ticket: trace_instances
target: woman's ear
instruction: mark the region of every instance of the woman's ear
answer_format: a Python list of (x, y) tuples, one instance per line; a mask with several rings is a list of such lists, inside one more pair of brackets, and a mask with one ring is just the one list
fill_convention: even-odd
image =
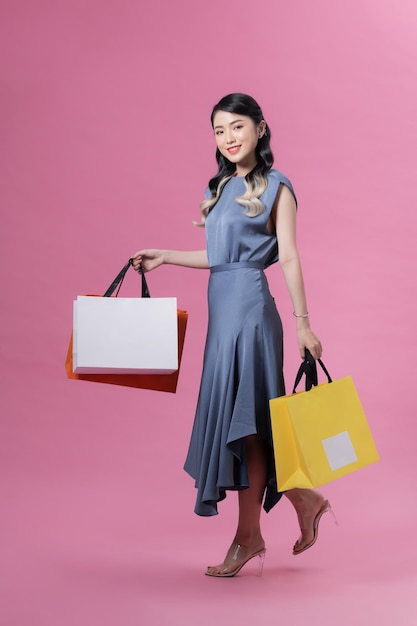
[(266, 122), (263, 120), (259, 123), (258, 128), (258, 137), (259, 139), (266, 135)]

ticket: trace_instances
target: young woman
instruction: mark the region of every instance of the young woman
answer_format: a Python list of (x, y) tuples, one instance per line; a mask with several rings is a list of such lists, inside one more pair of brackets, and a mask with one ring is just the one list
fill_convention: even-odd
[[(238, 490), (239, 513), (236, 534), (222, 564), (207, 568), (209, 576), (232, 577), (251, 559), (259, 555), (261, 572), (265, 550), (260, 524), (262, 504), (267, 513), (281, 498), (275, 475), (268, 399), (284, 394), (282, 325), (263, 270), (279, 260), (293, 306), (300, 352), (303, 358), (307, 347), (315, 359), (321, 357), (322, 345), (310, 327), (301, 266), (296, 244), (296, 201), (292, 185), (284, 175), (272, 168), (273, 156), (270, 147), (270, 130), (256, 101), (248, 95), (237, 93), (224, 97), (213, 109), (211, 118), (217, 149), (218, 172), (209, 182), (205, 201), (201, 203), (202, 221), (206, 230), (206, 250), (186, 251), (143, 249), (133, 255), (135, 270), (141, 265), (147, 272), (165, 263), (189, 267), (210, 269), (208, 292), (209, 320), (199, 398), (185, 469), (194, 479), (197, 490), (196, 513), (205, 517), (217, 514), (217, 503), (225, 498), (228, 490)], [(294, 489), (285, 493), (297, 512), (301, 533), (292, 551), (297, 555), (312, 546), (316, 540), (320, 518), (331, 506), (320, 494), (312, 490)]]

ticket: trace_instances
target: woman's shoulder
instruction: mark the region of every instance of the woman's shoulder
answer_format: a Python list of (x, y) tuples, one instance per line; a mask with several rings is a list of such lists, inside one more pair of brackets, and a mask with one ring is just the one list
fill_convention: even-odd
[(268, 173), (268, 180), (269, 186), (271, 186), (276, 193), (281, 184), (283, 184), (289, 188), (293, 195), (296, 202), (297, 202), (293, 186), (291, 182), (288, 177), (281, 172), (275, 169), (271, 169)]
[(268, 173), (268, 180), (270, 180), (279, 184), (279, 183), (283, 183), (288, 185), (292, 188), (292, 185), (288, 177), (280, 171), (279, 171), (275, 169), (271, 169)]

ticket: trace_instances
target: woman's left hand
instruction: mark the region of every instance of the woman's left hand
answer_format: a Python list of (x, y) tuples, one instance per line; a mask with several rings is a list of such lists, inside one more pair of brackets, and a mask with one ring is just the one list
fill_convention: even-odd
[(298, 335), (298, 342), (301, 356), (304, 360), (305, 354), (305, 349), (307, 348), (315, 359), (321, 358), (323, 350), (322, 346), (320, 341), (310, 328), (306, 328), (298, 329), (297, 333)]

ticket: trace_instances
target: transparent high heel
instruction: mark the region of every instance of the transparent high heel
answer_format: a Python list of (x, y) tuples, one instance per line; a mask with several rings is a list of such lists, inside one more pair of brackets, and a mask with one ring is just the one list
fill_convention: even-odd
[(264, 563), (266, 554), (266, 550), (263, 551), (265, 552), (260, 553), (259, 556), (259, 567), (257, 576), (260, 577), (262, 577), (263, 573)]
[[(314, 545), (317, 540), (318, 536), (319, 523), (323, 515), (327, 512), (329, 512), (335, 525), (337, 526), (339, 525), (334, 512), (330, 503), (328, 500), (325, 500), (313, 521), (313, 537), (311, 541), (304, 545), (301, 543), (299, 548), (298, 545), (300, 540), (297, 541), (293, 548), (293, 555), (298, 555), (305, 551)], [(300, 539), (302, 540), (302, 536)]]
[(229, 549), (223, 564), (218, 566), (209, 566), (206, 572), (206, 575), (214, 577), (232, 577), (236, 575), (248, 561), (257, 556), (259, 557), (258, 577), (262, 577), (266, 551), (264, 544), (251, 551), (247, 548), (234, 542)]

